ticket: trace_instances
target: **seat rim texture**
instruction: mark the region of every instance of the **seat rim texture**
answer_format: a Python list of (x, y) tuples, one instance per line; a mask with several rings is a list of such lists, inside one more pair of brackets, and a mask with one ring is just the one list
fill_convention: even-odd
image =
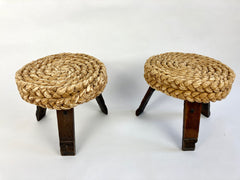
[(16, 82), (20, 95), (22, 99), (32, 104), (46, 108), (60, 110), (65, 110), (70, 109), (78, 105), (91, 100), (95, 98), (100, 95), (103, 91), (107, 83), (107, 75), (105, 65), (101, 61), (94, 57), (86, 54), (78, 53), (62, 53), (51, 55), (38, 59), (27, 64), (20, 69), (16, 72), (15, 77)]
[(231, 68), (224, 64), (219, 61), (209, 57), (191, 53), (172, 52), (168, 52), (150, 57), (146, 62), (144, 66), (144, 77), (146, 81), (152, 88), (160, 91), (170, 96), (191, 102), (205, 103), (214, 102), (218, 100), (221, 100), (226, 97), (229, 93), (231, 89), (233, 82), (235, 78), (235, 74)]

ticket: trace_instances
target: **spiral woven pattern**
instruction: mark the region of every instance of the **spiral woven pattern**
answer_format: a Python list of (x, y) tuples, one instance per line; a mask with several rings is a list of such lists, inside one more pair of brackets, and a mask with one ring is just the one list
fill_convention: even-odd
[(91, 56), (84, 54), (61, 53), (61, 54), (50, 55), (32, 62), (26, 65), (16, 72), (15, 78), (18, 89), (22, 98), (26, 101), (33, 104), (46, 108), (59, 110), (70, 109), (74, 107), (79, 104), (83, 103), (95, 98), (102, 93), (105, 87), (107, 82), (107, 78), (106, 69), (103, 63), (97, 59)]
[(226, 97), (229, 93), (231, 89), (235, 76), (233, 70), (219, 61), (205, 56), (194, 54), (186, 53), (170, 52), (150, 57), (146, 62), (144, 68), (144, 75), (145, 79), (150, 86), (155, 89), (161, 91), (166, 94), (174, 97), (192, 102), (205, 103), (214, 102), (222, 99)]

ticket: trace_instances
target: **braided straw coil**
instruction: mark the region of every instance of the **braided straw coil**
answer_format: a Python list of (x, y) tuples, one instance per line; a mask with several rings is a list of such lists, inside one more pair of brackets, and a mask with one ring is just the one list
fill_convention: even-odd
[(44, 57), (30, 63), (26, 65), (16, 72), (15, 78), (18, 89), (22, 98), (26, 101), (33, 104), (46, 108), (59, 110), (70, 109), (82, 103), (86, 102), (95, 98), (102, 93), (105, 87), (107, 82), (107, 78), (106, 69), (103, 63), (94, 57), (84, 54), (61, 53)]
[(144, 68), (144, 75), (145, 79), (150, 86), (154, 89), (161, 91), (166, 94), (180, 99), (186, 100), (190, 102), (207, 103), (216, 101), (225, 98), (229, 93), (231, 89), (235, 76), (233, 70), (219, 61), (213, 59), (205, 56), (195, 54), (174, 52), (170, 52), (150, 57), (146, 62)]

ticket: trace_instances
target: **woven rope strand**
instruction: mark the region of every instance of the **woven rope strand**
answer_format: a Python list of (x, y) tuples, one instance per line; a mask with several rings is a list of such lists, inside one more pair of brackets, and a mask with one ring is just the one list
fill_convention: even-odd
[(192, 102), (207, 103), (211, 101), (214, 102), (222, 99), (226, 97), (229, 93), (231, 89), (235, 76), (233, 70), (219, 61), (208, 57), (196, 54), (172, 52), (162, 54), (150, 57), (146, 62), (144, 68), (144, 75), (145, 79), (150, 86), (155, 89), (161, 91), (166, 94), (174, 97)]
[(106, 69), (103, 63), (94, 57), (85, 54), (71, 53), (62, 53), (48, 56), (41, 58), (26, 65), (16, 72), (15, 78), (18, 89), (22, 98), (23, 99), (28, 102), (45, 108), (61, 110), (66, 109), (70, 109), (80, 104), (91, 100), (95, 98), (102, 93), (106, 85), (107, 81), (107, 76)]

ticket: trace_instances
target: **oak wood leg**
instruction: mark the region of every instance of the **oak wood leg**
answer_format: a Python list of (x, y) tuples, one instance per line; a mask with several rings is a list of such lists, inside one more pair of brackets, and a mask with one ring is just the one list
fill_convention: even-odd
[(202, 105), (201, 103), (193, 102), (193, 103), (186, 101), (184, 101), (184, 114), (183, 131), (182, 146), (182, 150), (187, 151), (196, 149), (195, 148), (195, 144), (198, 140), (198, 136), (200, 120), (201, 111)]
[(74, 121), (74, 108), (67, 110), (57, 110), (58, 127), (59, 135), (60, 147), (61, 155), (75, 155), (75, 140)]
[(104, 100), (102, 94), (100, 94), (97, 98), (96, 96), (96, 100), (101, 110), (104, 114), (108, 114), (108, 109), (107, 108)]
[(46, 112), (46, 108), (43, 108), (39, 106), (37, 106), (36, 115), (37, 120), (39, 121), (45, 116)]
[(144, 97), (139, 107), (136, 111), (136, 116), (139, 116), (144, 110), (148, 102), (152, 95), (155, 90), (156, 89), (154, 89), (150, 87), (149, 88)]
[(202, 108), (201, 113), (206, 117), (210, 117), (210, 102), (208, 103), (202, 103)]

